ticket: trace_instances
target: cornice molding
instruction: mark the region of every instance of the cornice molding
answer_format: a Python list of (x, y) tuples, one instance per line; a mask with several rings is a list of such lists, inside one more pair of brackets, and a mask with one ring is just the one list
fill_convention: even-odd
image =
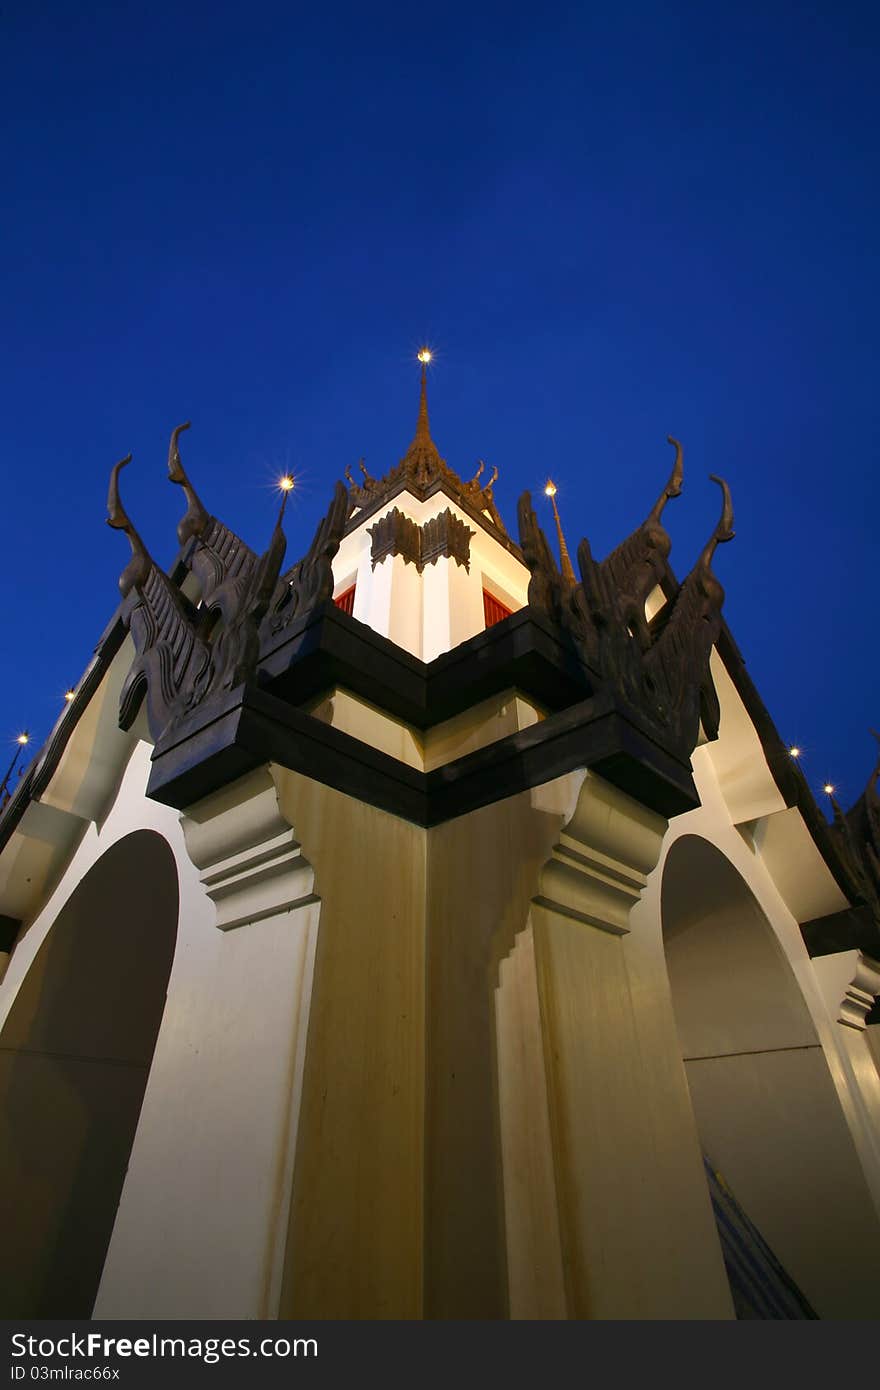
[(658, 860), (668, 819), (649, 810), (606, 781), (588, 772), (579, 794), (576, 809), (569, 823), (564, 827), (541, 874), (535, 904), (614, 935), (628, 934), (630, 912), (639, 900), (651, 871)]
[(860, 951), (857, 958), (855, 972), (846, 990), (840, 1005), (838, 1021), (842, 1024), (860, 1031), (865, 1030), (867, 1018), (874, 1006), (875, 999), (880, 993), (880, 963)]
[(281, 813), (277, 788), (269, 767), (262, 767), (199, 802), (180, 818), (189, 857), (200, 873), (200, 881), (217, 909), (216, 926), (224, 931), (286, 912), (315, 900), (313, 870), (303, 856), (292, 827)]

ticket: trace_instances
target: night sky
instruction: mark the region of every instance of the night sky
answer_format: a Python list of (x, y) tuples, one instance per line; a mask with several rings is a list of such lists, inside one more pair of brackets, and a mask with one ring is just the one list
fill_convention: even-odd
[(413, 436), (418, 396), (417, 347), (425, 340), (437, 351), (429, 386), (433, 435), (446, 461), (469, 478), (479, 457), (501, 469), (495, 499), (514, 534), (517, 494), (553, 475), (571, 550), (585, 533), (599, 558), (643, 520), (669, 474), (668, 432), (685, 444), (685, 493), (666, 510), (676, 572), (683, 576), (716, 523), (720, 499), (709, 472), (725, 475), (732, 488), (738, 537), (715, 558), (731, 629), (784, 739), (801, 743), (811, 786), (833, 779), (846, 806), (862, 791), (876, 751), (868, 726), (880, 726), (877, 624), (878, 408), (879, 10), (866, 4), (388, 4), (72, 3), (8, 0), (0, 8), (2, 139), (0, 447), (4, 481), (2, 592), (6, 664), (0, 691), (0, 753), (23, 725), (44, 739), (115, 608), (128, 542), (104, 525), (108, 470), (130, 450), (122, 497), (157, 561), (170, 564), (183, 497), (164, 477), (171, 428), (191, 418), (182, 457), (207, 507), (261, 550), (273, 525), (273, 480), (290, 468), (299, 481), (288, 514), (288, 564), (301, 555), (342, 471), (362, 455), (376, 477), (397, 461)]

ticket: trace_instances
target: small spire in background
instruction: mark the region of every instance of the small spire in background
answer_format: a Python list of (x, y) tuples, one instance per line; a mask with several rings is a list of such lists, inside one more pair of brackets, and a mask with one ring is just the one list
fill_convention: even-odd
[(576, 578), (565, 539), (556, 500), (557, 487), (550, 478), (544, 489), (545, 494), (550, 500), (556, 524), (559, 546), (562, 576), (572, 585), (576, 584)]
[(26, 729), (16, 736), (16, 750), (5, 776), (0, 784), (0, 810), (4, 807), (11, 798), (12, 793), (9, 786), (11, 778), (23, 749), (30, 742), (30, 735)]
[(283, 519), (289, 494), (295, 488), (295, 478), (290, 474), (284, 474), (278, 481), (278, 488), (282, 495), (280, 510), (276, 525), (280, 525)]

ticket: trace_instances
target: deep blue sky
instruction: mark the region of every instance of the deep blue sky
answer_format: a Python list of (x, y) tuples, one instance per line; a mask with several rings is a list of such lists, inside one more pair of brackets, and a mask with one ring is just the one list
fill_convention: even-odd
[(113, 610), (127, 543), (103, 524), (109, 467), (131, 449), (123, 496), (158, 561), (171, 562), (181, 494), (163, 479), (169, 430), (191, 417), (183, 457), (207, 505), (257, 547), (266, 541), (275, 507), (270, 481), (288, 466), (302, 479), (288, 528), (290, 562), (303, 551), (337, 477), (362, 454), (377, 475), (400, 457), (415, 427), (418, 343), (426, 337), (439, 353), (431, 382), (432, 429), (445, 458), (465, 474), (479, 456), (502, 469), (495, 499), (514, 530), (517, 493), (556, 475), (570, 546), (585, 532), (600, 557), (641, 520), (667, 476), (669, 431), (685, 442), (686, 490), (666, 511), (677, 572), (686, 571), (718, 515), (713, 471), (733, 487), (738, 537), (717, 554), (729, 622), (782, 735), (804, 744), (809, 781), (837, 780), (846, 805), (859, 794), (874, 760), (868, 725), (880, 723), (877, 626), (878, 402), (878, 11), (865, 3), (360, 5), (4, 2), (1, 9), (0, 452), (4, 478), (2, 593), (7, 663), (0, 689), (0, 748), (25, 724), (44, 738)]

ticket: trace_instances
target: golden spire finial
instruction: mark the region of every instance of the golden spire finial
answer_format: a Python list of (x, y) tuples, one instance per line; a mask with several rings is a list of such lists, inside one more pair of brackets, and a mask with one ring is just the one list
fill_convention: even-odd
[(295, 485), (295, 479), (291, 474), (287, 473), (279, 478), (277, 486), (282, 495), (279, 513), (276, 524), (280, 526), (283, 519), (288, 498)]
[(557, 487), (549, 478), (544, 490), (551, 503), (557, 530), (559, 546), (562, 576), (572, 585), (576, 584), (576, 579), (564, 535), (556, 500)]
[(434, 355), (428, 347), (421, 347), (416, 355), (421, 365), (420, 403), (415, 435), (401, 463), (420, 486), (425, 486), (444, 471), (445, 466), (440, 458), (438, 450), (431, 436), (427, 402), (427, 367)]
[(427, 402), (427, 366), (432, 360), (433, 355), (428, 347), (423, 347), (418, 351), (417, 358), (421, 364), (420, 395), (420, 402), (416, 433), (413, 443), (428, 444), (433, 444), (431, 438)]

